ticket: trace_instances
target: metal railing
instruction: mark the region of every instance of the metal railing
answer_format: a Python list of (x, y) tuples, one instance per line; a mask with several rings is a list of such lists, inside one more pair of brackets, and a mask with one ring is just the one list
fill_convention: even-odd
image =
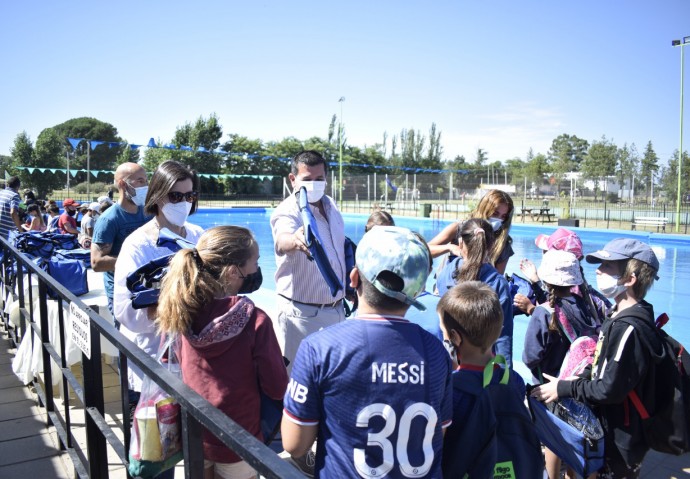
[[(25, 334), (38, 335), (40, 343), (32, 346), (41, 348), (44, 378), (42, 384), (36, 377), (33, 382), (41, 404), (47, 411), (47, 425), (55, 428), (60, 441), (60, 447), (68, 453), (74, 465), (76, 475), (80, 478), (109, 478), (107, 451), (108, 445), (114, 450), (124, 466), (127, 466), (130, 437), (127, 377), (127, 365), (130, 360), (181, 405), (182, 443), (186, 478), (203, 478), (203, 456), (202, 435), (204, 427), (266, 478), (297, 478), (304, 477), (298, 470), (278, 457), (275, 452), (264, 445), (221, 411), (213, 406), (124, 336), (110, 323), (51, 277), (27, 256), (0, 237), (0, 248), (2, 252), (2, 270), (0, 274), (4, 304), (11, 300), (18, 300), (20, 324), (17, 328), (10, 324), (8, 315), (3, 313), (4, 326), (17, 346)], [(104, 394), (101, 357), (101, 335), (120, 351), (120, 385), (122, 405), (124, 442), (120, 440), (112, 427), (106, 422), (104, 408)], [(78, 380), (67, 363), (65, 351), (66, 327), (63, 306), (65, 302), (74, 304), (89, 317), (91, 358), (82, 353), (83, 383)], [(70, 413), (70, 385), (85, 413), (86, 446), (84, 451), (75, 438)], [(58, 301), (59, 345), (57, 349), (49, 339), (48, 301)], [(62, 377), (64, 413), (60, 412), (54, 397), (51, 360), (58, 364)], [(38, 291), (38, 312), (34, 311), (33, 287), (29, 286), (27, 302), (24, 284), (32, 285), (37, 281)], [(57, 300), (48, 299), (48, 289), (56, 293)]]

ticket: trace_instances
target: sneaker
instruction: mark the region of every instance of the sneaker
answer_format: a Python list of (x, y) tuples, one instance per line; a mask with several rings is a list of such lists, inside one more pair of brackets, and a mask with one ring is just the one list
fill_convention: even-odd
[(315, 461), (315, 453), (310, 449), (309, 452), (303, 456), (298, 458), (291, 456), (288, 452), (284, 451), (278, 455), (282, 458), (282, 459), (291, 464), (302, 472), (308, 477), (312, 478), (314, 477)]

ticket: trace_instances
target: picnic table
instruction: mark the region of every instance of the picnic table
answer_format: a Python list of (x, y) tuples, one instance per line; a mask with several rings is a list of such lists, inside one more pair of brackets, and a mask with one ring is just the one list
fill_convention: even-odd
[(541, 207), (540, 209), (539, 207), (539, 212), (536, 216), (536, 218), (537, 222), (541, 217), (542, 224), (544, 221), (545, 217), (547, 222), (552, 222), (551, 217), (556, 215), (553, 214), (555, 213), (551, 213), (551, 209), (548, 207)]

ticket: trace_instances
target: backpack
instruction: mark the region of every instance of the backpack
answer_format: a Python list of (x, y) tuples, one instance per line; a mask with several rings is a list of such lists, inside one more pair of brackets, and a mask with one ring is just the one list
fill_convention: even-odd
[(54, 248), (54, 244), (51, 238), (43, 233), (37, 232), (27, 232), (18, 234), (14, 238), (14, 246), (21, 252), (34, 257), (48, 258), (52, 255)]
[[(48, 274), (65, 288), (76, 296), (87, 294), (89, 291), (88, 286), (87, 269), (83, 261), (74, 259), (61, 259), (56, 257), (45, 260), (44, 267)], [(49, 288), (48, 295), (53, 299), (57, 299), (58, 295), (53, 289)]]
[[(544, 466), (540, 443), (529, 413), (524, 404), (524, 398), (520, 397), (509, 383), (511, 379), (511, 371), (505, 364), (505, 357), (498, 355), (484, 368), (483, 380), (469, 376), (453, 385), (455, 389), (475, 398), (474, 406), (460, 432), (453, 437), (446, 438), (442, 463), (444, 477), (465, 477), (524, 478), (542, 477)], [(494, 378), (494, 368), (495, 364), (502, 364), (504, 368), (497, 370), (501, 376), (497, 382)]]
[(646, 328), (655, 332), (663, 343), (665, 355), (659, 363), (655, 364), (656, 396), (657, 411), (651, 416), (634, 389), (628, 394), (628, 398), (637, 411), (643, 421), (643, 428), (647, 444), (650, 448), (660, 452), (676, 455), (680, 455), (690, 450), (690, 356), (684, 346), (665, 332), (662, 328), (668, 320), (668, 316), (664, 313), (656, 319), (656, 328), (653, 328), (634, 317), (625, 317), (620, 319), (639, 329)]

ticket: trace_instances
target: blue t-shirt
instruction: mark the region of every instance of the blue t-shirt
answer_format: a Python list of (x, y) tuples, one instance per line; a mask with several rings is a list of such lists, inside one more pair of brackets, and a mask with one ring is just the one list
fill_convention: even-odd
[(451, 361), (439, 340), (418, 326), (398, 317), (384, 317), (373, 315), (362, 315), (327, 328), (307, 337), (300, 345), (293, 366), (292, 375), (284, 401), (286, 415), (299, 425), (318, 425), (318, 441), (316, 457), (317, 477), (363, 477), (368, 478), (441, 477), (442, 429), (450, 424), (452, 415)]
[[(109, 255), (116, 256), (118, 255), (125, 239), (134, 231), (151, 219), (151, 216), (145, 215), (143, 207), (139, 207), (136, 214), (129, 213), (121, 207), (119, 203), (115, 203), (104, 212), (98, 219), (94, 228), (92, 242), (98, 244), (111, 244), (112, 246)], [(109, 298), (113, 298), (114, 278), (114, 271), (109, 271), (104, 273), (104, 282), (106, 293)]]
[(426, 307), (426, 311), (421, 311), (414, 307), (410, 307), (405, 315), (405, 319), (419, 325), (433, 335), (439, 338), (439, 340), (443, 341), (443, 336), (440, 327), (440, 322), (438, 314), (436, 310), (440, 297), (436, 295), (427, 292), (423, 292), (415, 299), (421, 303)]
[[(495, 269), (492, 265), (486, 263), (481, 266), (477, 280), (485, 283), (491, 287), (497, 294), (500, 302), (504, 317), (503, 329), (500, 336), (508, 336), (512, 337), (513, 327), (512, 298), (510, 291), (510, 286), (506, 278)], [(457, 258), (446, 265), (437, 278), (437, 287), (438, 291), (441, 296), (447, 291), (456, 285), (456, 281), (453, 277), (456, 268), (460, 268), (462, 264), (462, 258)]]

